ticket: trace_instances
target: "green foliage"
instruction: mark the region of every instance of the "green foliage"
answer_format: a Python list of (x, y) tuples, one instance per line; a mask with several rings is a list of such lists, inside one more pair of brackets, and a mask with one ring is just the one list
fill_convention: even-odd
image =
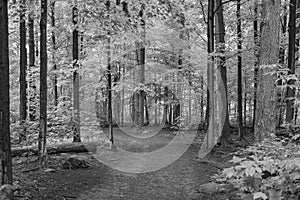
[(239, 190), (239, 194), (242, 199), (261, 199), (278, 200), (282, 199), (295, 200), (300, 198), (300, 146), (291, 143), (286, 146), (282, 146), (280, 142), (270, 141), (257, 144), (239, 152), (239, 157), (234, 156), (231, 161), (235, 166), (229, 168), (225, 168), (222, 172), (214, 177), (219, 182), (226, 182), (231, 184)]

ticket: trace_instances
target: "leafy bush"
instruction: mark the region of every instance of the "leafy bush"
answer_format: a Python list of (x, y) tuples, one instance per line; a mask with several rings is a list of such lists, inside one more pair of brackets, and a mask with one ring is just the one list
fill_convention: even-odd
[(279, 142), (273, 140), (269, 141), (266, 141), (260, 144), (257, 144), (239, 152), (238, 153), (238, 157), (235, 155), (231, 161), (235, 166), (228, 168), (226, 168), (213, 178), (218, 182), (229, 183), (239, 190), (238, 194), (243, 200), (258, 199), (281, 200), (279, 199), (289, 200), (300, 199), (300, 147), (295, 144), (291, 143), (285, 146), (284, 146)]

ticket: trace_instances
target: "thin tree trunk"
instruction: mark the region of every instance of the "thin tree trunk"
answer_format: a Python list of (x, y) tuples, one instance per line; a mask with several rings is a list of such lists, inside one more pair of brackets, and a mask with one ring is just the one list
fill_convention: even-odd
[[(37, 93), (35, 83), (36, 85), (34, 78), (35, 80), (35, 75), (34, 71), (35, 65), (35, 41), (34, 22), (34, 12), (35, 11), (31, 10), (29, 16), (28, 22), (29, 32), (29, 38), (28, 42), (29, 50), (29, 73), (30, 71), (29, 78), (29, 92), (30, 90), (29, 97), (29, 119), (32, 121), (36, 119), (36, 95)], [(30, 2), (30, 3), (33, 7), (35, 1), (31, 0)]]
[(257, 89), (258, 83), (257, 85), (258, 77), (258, 71), (259, 53), (259, 45), (258, 26), (258, 0), (255, 0), (254, 11), (254, 20), (253, 24), (254, 34), (254, 54), (255, 58), (254, 67), (254, 85), (253, 104), (253, 118), (252, 127), (252, 131), (254, 131), (256, 115), (257, 99)]
[(20, 123), (22, 127), (22, 130), (19, 136), (19, 141), (21, 142), (25, 140), (26, 140), (26, 129), (25, 124), (27, 117), (27, 84), (26, 80), (27, 60), (26, 37), (26, 22), (25, 17), (26, 9), (25, 0), (20, 1)]
[[(110, 31), (111, 31), (109, 28), (107, 35), (107, 73), (108, 91), (108, 116), (109, 128), (109, 132), (111, 144), (111, 148), (115, 148), (114, 143), (113, 131), (113, 127), (112, 122), (113, 124), (112, 117), (112, 81), (111, 62), (111, 35)], [(110, 19), (110, 0), (107, 0), (106, 5), (107, 10), (108, 14), (108, 18)]]
[(58, 93), (57, 80), (56, 69), (57, 71), (56, 58), (56, 42), (55, 29), (54, 31), (55, 25), (55, 0), (52, 0), (50, 4), (51, 10), (51, 26), (52, 30), (51, 37), (53, 47), (52, 52), (52, 56), (53, 68), (52, 70), (54, 71), (53, 80), (53, 102), (55, 107), (57, 107), (58, 103)]
[[(0, 47), (1, 45), (0, 52), (0, 141), (1, 163), (1, 185), (8, 184), (13, 184), (12, 162), (11, 155), (11, 149), (10, 126), (10, 115), (9, 80), (9, 49), (8, 44), (9, 40), (8, 35), (8, 13), (7, 0), (0, 0), (0, 28), (1, 32), (0, 37)], [(13, 193), (8, 196), (8, 199), (13, 200)]]
[[(276, 126), (280, 127), (283, 122), (283, 112), (284, 108), (283, 103), (284, 105), (285, 98), (284, 93), (285, 95), (285, 89), (281, 89), (280, 94), (278, 101), (280, 102), (279, 107), (278, 125)], [(286, 50), (284, 46), (285, 45), (281, 45), (280, 47), (279, 54), (279, 63), (280, 63), (282, 67), (285, 67), (285, 54)], [(287, 30), (287, 17), (288, 13), (287, 11), (287, 7), (285, 4), (284, 8), (284, 12), (282, 28), (282, 35), (285, 35)], [(277, 84), (277, 85), (281, 85), (283, 84), (282, 80), (279, 80)], [(282, 43), (284, 42), (285, 38), (286, 37), (281, 37), (283, 38), (281, 42)]]
[[(289, 72), (288, 74), (292, 76), (295, 74), (295, 56), (296, 50), (295, 46), (296, 38), (296, 5), (297, 1), (295, 0), (290, 0), (290, 4), (289, 31), (289, 35), (288, 56), (288, 66)], [(291, 79), (288, 82), (287, 92), (286, 111), (286, 121), (287, 123), (291, 123), (294, 117), (294, 104), (295, 90), (296, 89), (292, 88), (295, 82), (295, 80)]]
[(74, 70), (73, 75), (73, 97), (74, 125), (74, 131), (73, 142), (81, 142), (80, 133), (80, 102), (79, 81), (80, 77), (79, 72), (79, 66), (78, 62), (79, 56), (79, 44), (78, 23), (78, 11), (76, 3), (72, 9), (72, 14), (74, 27), (73, 34), (73, 66)]
[(47, 0), (41, 0), (41, 11), (40, 32), (40, 123), (39, 138), (38, 142), (39, 150), (39, 164), (45, 166), (46, 164), (46, 147), (47, 125)]
[(238, 120), (237, 118), (238, 126), (239, 140), (243, 140), (244, 138), (243, 122), (242, 95), (242, 86), (243, 88), (242, 81), (242, 43), (241, 16), (240, 12), (241, 10), (241, 4), (240, 0), (237, 0), (237, 10), (236, 14), (237, 18), (237, 37), (238, 39), (237, 44), (237, 48), (239, 52), (238, 57), (238, 65), (237, 63), (238, 71), (238, 80), (237, 84), (238, 88)]

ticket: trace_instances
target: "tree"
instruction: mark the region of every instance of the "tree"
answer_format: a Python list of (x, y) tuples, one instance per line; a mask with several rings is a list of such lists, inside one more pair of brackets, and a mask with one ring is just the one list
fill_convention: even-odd
[(294, 104), (295, 91), (294, 86), (295, 80), (293, 76), (295, 75), (295, 63), (296, 43), (296, 5), (298, 1), (294, 0), (290, 0), (290, 6), (289, 25), (289, 35), (288, 56), (288, 66), (290, 78), (288, 81), (287, 93), (286, 110), (286, 121), (287, 123), (291, 123), (294, 117), (294, 111), (295, 113)]
[(26, 25), (25, 14), (26, 10), (25, 5), (25, 0), (22, 0), (20, 3), (20, 54), (20, 119), (20, 123), (23, 128), (22, 132), (20, 133), (19, 140), (20, 142), (26, 139), (26, 129), (24, 124), (27, 118), (27, 86), (26, 77), (27, 59), (26, 38)]
[[(111, 29), (109, 25), (107, 32), (107, 78), (108, 102), (108, 115), (109, 131), (111, 146), (112, 149), (115, 148), (114, 143), (113, 129), (112, 112), (112, 78), (111, 59)], [(108, 19), (106, 20), (110, 20), (110, 11), (111, 7), (110, 0), (107, 0), (106, 5), (107, 12), (108, 14)]]
[[(145, 6), (142, 2), (141, 8), (139, 14), (139, 18), (141, 21), (142, 32), (141, 35), (141, 42), (138, 42), (137, 57), (138, 64), (140, 68), (139, 75), (140, 80), (139, 81), (142, 86), (145, 82), (145, 43), (144, 45), (145, 39), (145, 35), (146, 33), (145, 26), (144, 9)], [(145, 95), (143, 90), (141, 88), (139, 96), (139, 125), (141, 128), (144, 124), (145, 106), (144, 98), (145, 100)]]
[(238, 88), (238, 117), (237, 122), (238, 120), (238, 126), (239, 140), (243, 140), (244, 139), (243, 128), (243, 118), (242, 99), (242, 41), (241, 18), (241, 14), (240, 12), (241, 8), (241, 4), (240, 0), (237, 0), (237, 9), (236, 13), (237, 19), (237, 38), (238, 60), (238, 80), (237, 84)]
[(51, 12), (51, 26), (52, 30), (51, 37), (53, 47), (52, 52), (52, 58), (53, 66), (52, 70), (54, 71), (53, 82), (53, 90), (54, 106), (57, 107), (58, 103), (58, 93), (57, 80), (56, 69), (57, 71), (56, 56), (56, 43), (55, 28), (55, 0), (51, 0), (50, 4)]
[(46, 165), (46, 148), (47, 126), (47, 0), (41, 0), (41, 9), (40, 30), (40, 126), (38, 142), (39, 150), (39, 159), (40, 165)]
[(255, 124), (255, 135), (258, 141), (262, 141), (264, 136), (265, 136), (272, 132), (275, 132), (276, 124), (276, 91), (275, 81), (277, 77), (274, 72), (277, 66), (279, 47), (280, 19), (280, 0), (269, 1), (263, 0), (262, 5), (262, 18), (263, 22), (261, 33), (261, 41), (258, 73), (257, 102)]
[(78, 62), (79, 56), (79, 46), (78, 21), (78, 14), (77, 3), (73, 6), (72, 11), (72, 18), (74, 27), (73, 34), (73, 66), (74, 70), (73, 75), (73, 97), (74, 125), (74, 131), (73, 142), (79, 142), (81, 141), (80, 136), (80, 105), (79, 80), (79, 66)]
[[(229, 126), (229, 122), (228, 101), (228, 96), (227, 91), (228, 93), (227, 84), (227, 70), (225, 64), (225, 55), (223, 55), (225, 50), (225, 26), (224, 22), (223, 11), (222, 0), (216, 0), (215, 3), (216, 11), (216, 15), (215, 19), (216, 23), (215, 30), (216, 34), (215, 35), (217, 52), (221, 54), (219, 57), (217, 69), (220, 77), (218, 79), (218, 87), (221, 94), (220, 93), (221, 98), (220, 99), (225, 107), (221, 110), (219, 110), (220, 114), (220, 117), (225, 116), (225, 119), (224, 124), (222, 130), (222, 134), (221, 139), (223, 143), (228, 143), (232, 142), (230, 137)], [(225, 114), (222, 113), (225, 112)]]
[(208, 61), (207, 70), (207, 107), (208, 111), (206, 111), (206, 117), (208, 121), (208, 129), (206, 137), (206, 139), (202, 145), (202, 146), (199, 152), (199, 157), (207, 154), (204, 152), (208, 152), (214, 147), (215, 131), (215, 96), (214, 81), (215, 83), (214, 76), (214, 58), (212, 54), (214, 51), (214, 1), (216, 0), (209, 0), (208, 3), (208, 12), (207, 17), (208, 15), (207, 32), (207, 39), (208, 37), (207, 44)]
[[(28, 39), (29, 57), (29, 95), (28, 93), (29, 99), (29, 118), (31, 121), (35, 120), (36, 116), (36, 108), (35, 104), (36, 88), (34, 78), (35, 78), (34, 74), (35, 62), (35, 40), (34, 23), (35, 19), (34, 12), (32, 9), (32, 6), (30, 6), (30, 10), (31, 8), (28, 18), (28, 29), (29, 35)], [(32, 0), (30, 1), (30, 5), (34, 4), (35, 2)]]
[(255, 58), (254, 67), (254, 85), (253, 104), (253, 116), (252, 129), (254, 132), (256, 114), (257, 100), (257, 90), (258, 72), (259, 53), (259, 45), (258, 26), (258, 4), (257, 0), (255, 0), (254, 5), (254, 19), (253, 23), (254, 41), (254, 54)]
[[(1, 45), (0, 52), (0, 148), (1, 170), (1, 184), (13, 184), (12, 169), (11, 151), (10, 130), (10, 112), (9, 77), (9, 59), (8, 36), (8, 15), (7, 0), (0, 0), (0, 28), (1, 32), (0, 37), (0, 47)], [(13, 199), (12, 195), (9, 199)]]

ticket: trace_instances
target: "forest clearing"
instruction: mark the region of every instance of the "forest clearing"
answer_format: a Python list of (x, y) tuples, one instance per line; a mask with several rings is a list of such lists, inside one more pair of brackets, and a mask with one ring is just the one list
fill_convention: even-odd
[(0, 178), (0, 200), (208, 200), (300, 200), (300, 129), (298, 112), (300, 103), (298, 74), (299, 68), (300, 0), (139, 0), (0, 0)]

